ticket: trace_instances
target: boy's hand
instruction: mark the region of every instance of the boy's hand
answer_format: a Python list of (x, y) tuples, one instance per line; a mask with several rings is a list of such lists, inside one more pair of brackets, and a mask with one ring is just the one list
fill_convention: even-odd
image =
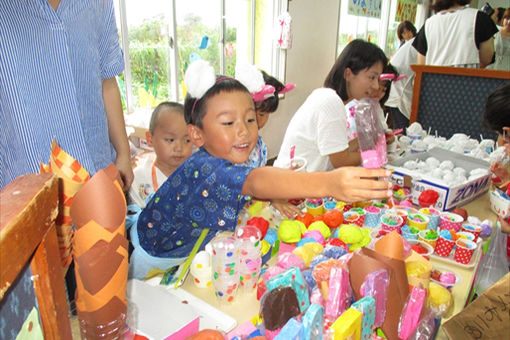
[(271, 205), (277, 210), (285, 217), (289, 219), (295, 218), (297, 215), (301, 213), (301, 212), (295, 205), (291, 204), (286, 200), (271, 200)]
[(350, 202), (365, 201), (371, 199), (381, 199), (390, 197), (392, 194), (392, 183), (385, 179), (390, 177), (392, 171), (381, 169), (367, 169), (360, 167), (343, 167), (332, 171), (331, 176), (330, 188), (331, 192), (335, 198), (343, 201)]

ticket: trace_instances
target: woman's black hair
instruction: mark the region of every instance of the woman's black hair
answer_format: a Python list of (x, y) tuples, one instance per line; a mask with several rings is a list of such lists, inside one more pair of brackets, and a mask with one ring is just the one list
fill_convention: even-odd
[(184, 115), (184, 107), (182, 104), (175, 102), (164, 101), (157, 105), (153, 112), (151, 116), (149, 127), (150, 134), (154, 134), (154, 130), (155, 130), (157, 126), (159, 121), (159, 117), (161, 113), (164, 109), (177, 112), (181, 114), (182, 115)]
[(324, 87), (334, 89), (339, 96), (344, 101), (348, 99), (347, 86), (344, 76), (346, 68), (349, 68), (354, 74), (358, 74), (362, 70), (367, 69), (380, 61), (385, 66), (388, 61), (386, 56), (382, 50), (376, 45), (360, 39), (357, 39), (352, 41), (345, 47), (328, 74), (324, 82)]
[[(389, 64), (386, 64), (383, 68), (383, 74), (394, 74), (395, 76), (394, 80), (395, 79), (399, 76), (398, 72), (393, 65)], [(388, 80), (389, 83), (386, 89), (385, 94), (379, 101), (381, 106), (385, 106), (384, 105), (388, 98), (389, 97), (391, 88), (393, 81)], [(403, 81), (405, 80), (401, 80), (399, 81)]]
[(437, 12), (448, 9), (454, 6), (458, 5), (463, 6), (467, 5), (472, 1), (470, 0), (435, 0), (431, 6), (431, 9), (435, 12)]
[(260, 102), (255, 102), (256, 111), (270, 113), (274, 112), (277, 110), (279, 103), (279, 98), (278, 93), (284, 89), (284, 85), (280, 81), (261, 70), (264, 80), (264, 84), (272, 85), (275, 89), (274, 95)]
[(184, 116), (187, 124), (192, 124), (200, 128), (203, 128), (202, 121), (207, 109), (207, 103), (210, 98), (221, 92), (230, 92), (241, 91), (250, 94), (246, 87), (236, 79), (217, 75), (216, 78), (216, 83), (209, 89), (206, 92), (200, 99), (195, 98), (188, 94), (186, 96), (184, 106)]
[(482, 116), (482, 122), (487, 128), (502, 134), (504, 127), (510, 127), (510, 82), (505, 82), (499, 86), (489, 95), (486, 103), (485, 110)]
[(417, 32), (416, 27), (409, 21), (404, 21), (400, 23), (397, 28), (397, 36), (400, 42), (403, 43), (404, 41), (403, 34), (405, 29), (413, 33), (413, 37), (416, 36)]

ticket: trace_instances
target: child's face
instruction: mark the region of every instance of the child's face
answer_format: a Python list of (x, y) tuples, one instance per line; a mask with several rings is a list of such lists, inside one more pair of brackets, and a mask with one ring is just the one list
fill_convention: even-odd
[(370, 96), (372, 98), (374, 98), (378, 100), (379, 101), (384, 97), (389, 86), (391, 86), (390, 82), (387, 80), (379, 80), (379, 85), (378, 89), (373, 91)]
[(258, 136), (258, 129), (254, 104), (251, 97), (248, 93), (240, 91), (222, 92), (210, 98), (207, 104), (207, 110), (202, 122), (202, 128), (192, 125), (189, 126), (190, 135), (195, 145), (202, 146), (213, 156), (229, 160), (234, 164), (238, 164), (246, 162), (250, 154), (256, 144)]
[(350, 68), (346, 68), (344, 76), (347, 84), (347, 92), (349, 99), (360, 99), (370, 97), (373, 92), (379, 89), (379, 83), (378, 79), (383, 70), (383, 66), (381, 62), (379, 62), (366, 69), (359, 71), (357, 75), (353, 73)]
[(407, 41), (413, 38), (414, 37), (413, 32), (405, 28), (404, 28), (402, 32), (402, 36), (405, 41)]
[(164, 109), (159, 115), (157, 123), (153, 134), (150, 135), (149, 142), (154, 149), (156, 156), (156, 160), (158, 167), (164, 167), (160, 170), (174, 170), (186, 159), (192, 154), (192, 144), (189, 138), (186, 124), (182, 114), (173, 110)]
[(267, 122), (269, 118), (269, 112), (260, 111), (256, 111), (256, 119), (258, 127), (258, 129), (262, 129), (265, 125)]

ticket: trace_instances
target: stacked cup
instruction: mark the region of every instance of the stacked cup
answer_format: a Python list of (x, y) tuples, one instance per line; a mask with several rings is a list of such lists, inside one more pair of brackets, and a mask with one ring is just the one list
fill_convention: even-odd
[(240, 269), (239, 250), (237, 246), (237, 240), (231, 236), (218, 236), (211, 241), (212, 251), (212, 261), (213, 283), (215, 290), (215, 294), (221, 303), (229, 303), (233, 301), (240, 282)]
[(448, 230), (444, 230), (440, 232), (439, 237), (436, 243), (435, 250), (434, 250), (436, 254), (442, 257), (448, 257), (450, 254), (455, 245), (455, 241), (453, 240), (449, 231)]
[(381, 227), (383, 231), (390, 232), (394, 230), (395, 230), (400, 233), (401, 233), (401, 229), (403, 224), (403, 220), (402, 216), (399, 215), (386, 213), (381, 218)]
[(366, 213), (365, 216), (364, 225), (367, 227), (373, 228), (378, 226), (380, 217), (381, 209), (375, 206), (369, 206), (365, 208), (364, 209)]
[(461, 230), (462, 224), (464, 221), (463, 217), (457, 214), (452, 213), (448, 212), (444, 212), (440, 217), (440, 229), (443, 230), (455, 230), (453, 231), (458, 232)]
[(462, 227), (462, 231), (465, 232), (470, 233), (474, 235), (474, 240), (472, 241), (476, 242), (478, 239), (482, 230), (482, 228), (481, 226), (469, 225), (463, 225)]
[(260, 231), (257, 227), (250, 225), (245, 225), (243, 226), (238, 226), (235, 231), (234, 235), (237, 240), (238, 250), (239, 248), (240, 268), (240, 283), (243, 290), (248, 292), (253, 290), (256, 286), (260, 274), (262, 261), (261, 258), (261, 239), (262, 235)]
[(428, 229), (436, 230), (439, 225), (440, 221), (440, 216), (441, 212), (439, 210), (432, 208), (423, 208), (418, 211), (421, 213), (428, 216), (429, 220), (429, 222), (427, 226)]
[(365, 220), (366, 211), (362, 208), (352, 208), (348, 211), (352, 212), (357, 213), (359, 217), (358, 220), (357, 220), (353, 222), (359, 226), (359, 227), (363, 227)]
[(464, 264), (468, 264), (471, 260), (473, 254), (477, 246), (475, 242), (464, 239), (461, 239), (457, 240), (456, 245), (454, 256), (454, 260), (459, 263)]

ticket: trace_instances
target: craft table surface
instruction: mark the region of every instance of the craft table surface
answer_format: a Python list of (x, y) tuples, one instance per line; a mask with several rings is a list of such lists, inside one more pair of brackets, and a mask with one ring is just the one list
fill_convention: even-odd
[[(184, 289), (236, 319), (238, 323), (238, 326), (252, 319), (259, 312), (260, 304), (257, 300), (255, 291), (243, 294), (239, 291), (234, 302), (229, 305), (221, 305), (215, 297), (213, 287), (203, 289), (197, 288), (193, 282), (191, 275), (188, 275), (182, 287)], [(455, 315), (463, 309), (468, 298), (478, 264), (480, 260), (481, 252), (477, 252), (478, 256), (476, 260), (476, 265), (472, 268), (463, 268), (459, 266), (449, 265), (443, 262), (431, 260), (432, 263), (444, 267), (450, 267), (462, 276), (462, 283), (454, 287), (452, 290), (454, 301), (454, 308), (451, 316)], [(494, 221), (496, 220), (496, 216), (489, 207), (489, 195), (486, 193), (464, 206), (470, 216), (475, 216), (482, 220), (487, 219)], [(448, 339), (441, 328), (436, 339)], [(274, 257), (270, 262), (275, 261)]]

